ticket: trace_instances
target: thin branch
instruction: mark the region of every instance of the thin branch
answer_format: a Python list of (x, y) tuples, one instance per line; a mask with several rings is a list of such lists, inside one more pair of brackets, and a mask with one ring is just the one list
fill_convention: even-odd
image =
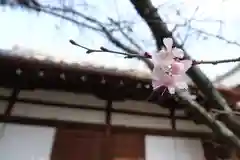
[[(87, 16), (70, 8), (62, 8), (46, 6), (42, 6), (41, 8), (43, 8), (40, 10), (51, 15), (59, 17), (69, 21), (77, 25), (79, 25), (93, 30), (99, 32), (104, 33), (106, 37), (111, 43), (120, 48), (124, 50), (129, 53), (133, 54), (134, 55), (138, 55), (138, 51), (136, 51), (123, 43), (118, 39), (113, 36), (111, 32), (114, 30), (109, 30), (104, 26), (106, 25), (101, 23), (101, 22), (94, 18), (89, 16)], [(92, 23), (100, 27), (100, 29), (91, 27), (93, 26), (88, 27), (83, 25), (79, 22), (78, 21), (66, 16), (64, 16), (54, 12), (52, 12), (52, 10), (59, 11), (68, 12), (76, 15), (86, 20), (87, 21)], [(141, 58), (144, 63), (150, 68), (153, 68), (152, 62), (145, 58)], [(32, 7), (31, 8), (35, 10), (37, 9), (33, 7)]]
[(100, 50), (94, 49), (89, 48), (81, 45), (77, 43), (73, 40), (69, 40), (69, 42), (73, 45), (77, 46), (86, 50), (87, 50), (86, 53), (90, 54), (88, 53), (99, 52), (105, 52), (117, 54), (127, 56), (124, 58), (150, 58), (148, 57), (137, 54), (135, 54), (120, 52), (111, 50), (104, 47), (100, 47)]
[[(125, 58), (136, 58), (147, 59), (151, 59), (152, 57), (149, 53), (148, 55), (146, 51), (144, 55), (139, 54), (135, 54), (120, 52), (111, 50), (104, 47), (100, 47), (100, 50), (93, 49), (83, 46), (79, 44), (73, 40), (69, 40), (70, 43), (74, 45), (82, 48), (88, 51), (85, 52), (87, 53), (100, 52), (105, 52), (118, 54), (126, 56)], [(193, 60), (193, 65), (206, 64), (212, 64), (214, 65), (222, 63), (236, 62), (240, 61), (240, 57), (238, 57), (238, 58), (222, 60), (208, 61), (200, 60), (202, 61)]]
[(205, 35), (210, 37), (214, 37), (225, 42), (229, 44), (232, 44), (240, 47), (240, 43), (236, 41), (229, 40), (223, 37), (223, 36), (212, 34), (214, 33), (210, 33), (199, 29), (195, 28), (192, 27), (191, 29), (201, 34), (205, 34)]
[[(131, 58), (135, 57), (132, 55), (136, 55), (139, 53), (125, 45), (112, 35), (110, 32), (114, 31), (114, 29), (108, 30), (105, 26), (105, 25), (98, 21), (98, 20), (91, 17), (85, 15), (71, 8), (66, 8), (68, 7), (62, 8), (49, 6), (45, 6), (41, 5), (41, 11), (48, 14), (64, 19), (73, 23), (80, 26), (91, 29), (97, 32), (103, 32), (112, 43), (118, 47), (128, 52), (128, 53), (132, 53), (131, 55), (127, 55), (128, 57), (125, 58)], [(67, 13), (71, 13), (85, 19), (86, 20), (99, 26), (99, 28), (90, 25), (73, 19), (67, 16), (62, 15), (52, 11), (59, 11)], [(199, 64), (215, 64), (231, 62), (239, 61), (239, 57), (237, 59), (213, 61), (198, 61), (194, 60), (194, 65)], [(225, 39), (224, 38), (210, 33), (206, 33), (203, 31), (194, 28), (190, 28), (194, 30), (210, 36), (215, 36), (215, 37), (225, 41), (228, 43), (238, 45), (240, 46), (237, 42), (230, 41)], [(143, 56), (134, 56), (141, 59), (142, 60), (151, 68), (153, 67), (149, 61), (150, 60), (146, 60), (152, 57), (148, 54), (147, 54)], [(153, 19), (147, 19), (148, 23), (150, 24), (154, 22), (155, 20), (157, 23), (158, 18)], [(37, 7), (30, 6), (28, 7), (35, 10), (39, 9)], [(165, 22), (161, 21), (160, 22), (163, 26), (167, 24), (169, 22)], [(138, 48), (140, 47), (135, 45), (137, 44), (129, 39), (130, 42)], [(127, 54), (125, 53), (118, 53), (120, 54), (125, 55)], [(162, 30), (166, 30), (164, 26)], [(98, 50), (94, 50), (95, 53)], [(168, 33), (164, 35), (167, 35), (171, 32)], [(184, 25), (186, 24), (181, 24)]]
[[(86, 24), (86, 22), (80, 22), (70, 17), (56, 13), (57, 12), (52, 12), (51, 10), (47, 9), (41, 8), (41, 12), (57, 17), (61, 18), (70, 22), (72, 22), (72, 23), (77, 25), (80, 26), (91, 29), (92, 30), (99, 32), (101, 31), (101, 28), (99, 28)], [(32, 7), (30, 8), (35, 9), (36, 9), (38, 8)]]
[(110, 21), (119, 28), (119, 30), (126, 39), (138, 49), (138, 50), (143, 51), (143, 50), (140, 45), (137, 44), (134, 39), (129, 36), (129, 35), (124, 32), (119, 23), (114, 20), (111, 18), (109, 18)]
[(184, 47), (185, 44), (190, 34), (191, 27), (191, 23), (194, 18), (196, 14), (199, 9), (199, 7), (198, 5), (195, 9), (193, 14), (189, 20), (187, 20), (185, 24), (187, 25), (187, 32), (182, 42), (181, 46)]
[(213, 64), (214, 65), (222, 63), (236, 62), (240, 61), (240, 57), (236, 58), (222, 60), (218, 60), (210, 61), (205, 61), (201, 60), (199, 61), (194, 60), (193, 63), (194, 65), (203, 64)]
[[(156, 11), (155, 13), (155, 8), (152, 3), (151, 0), (130, 0), (136, 11), (147, 24), (153, 35), (156, 41), (156, 44), (159, 49), (164, 46), (163, 42), (163, 38), (168, 37), (173, 37), (172, 34), (168, 29), (167, 25), (162, 24), (163, 20), (162, 19)], [(229, 106), (226, 101), (216, 89), (206, 75), (202, 73), (202, 71), (197, 67), (193, 67), (187, 71), (187, 75), (188, 74), (199, 89), (207, 98), (207, 102), (215, 107), (229, 112), (233, 110), (229, 107)], [(234, 116), (230, 115), (225, 115), (224, 117), (223, 115), (221, 121), (228, 125), (227, 126), (227, 127), (223, 125), (215, 125), (217, 126), (210, 125), (211, 129), (217, 133), (218, 133), (225, 134), (221, 132), (224, 130), (223, 129), (229, 130), (227, 129), (230, 128), (234, 133), (240, 137), (240, 131), (239, 127), (240, 125), (233, 120)], [(232, 145), (236, 146), (240, 149), (239, 143), (240, 145), (239, 139), (231, 132), (226, 132), (226, 137)], [(197, 107), (192, 104), (192, 106), (190, 100), (189, 102), (189, 108), (195, 108)], [(173, 38), (175, 46), (182, 46)], [(186, 58), (191, 59), (191, 58), (182, 47), (183, 51), (184, 50)], [(213, 120), (206, 117), (205, 120), (207, 120), (211, 125), (211, 120)], [(228, 133), (232, 133), (230, 134), (234, 136), (234, 139), (228, 136)], [(150, 19), (154, 19), (157, 21), (151, 22), (147, 21)], [(203, 115), (203, 111), (202, 113), (200, 109), (199, 114), (199, 115)], [(237, 146), (236, 144), (238, 141)], [(188, 101), (188, 99), (185, 100)], [(221, 122), (218, 123), (221, 124)], [(211, 119), (210, 115), (209, 116)]]
[(214, 113), (221, 114), (234, 114), (240, 116), (240, 112), (238, 111), (233, 111), (229, 113), (229, 112), (222, 110), (216, 109), (212, 109), (210, 110)]
[(200, 106), (197, 102), (193, 101), (192, 99), (181, 91), (177, 91), (177, 93), (181, 99), (181, 102), (185, 103), (188, 107), (192, 109), (204, 118), (208, 123), (208, 124), (213, 130), (214, 131), (226, 139), (223, 139), (228, 143), (232, 144), (233, 145), (237, 148), (240, 149), (240, 141), (236, 135), (230, 130), (221, 122), (220, 121), (215, 119), (211, 116), (208, 113), (204, 108), (205, 107)]

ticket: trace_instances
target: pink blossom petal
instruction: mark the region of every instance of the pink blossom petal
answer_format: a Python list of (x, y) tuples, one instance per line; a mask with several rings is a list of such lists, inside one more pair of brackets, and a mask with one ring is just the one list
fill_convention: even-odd
[(174, 59), (172, 58), (174, 58), (171, 54), (167, 54), (169, 55), (166, 55), (163, 59), (161, 63), (163, 65), (167, 65), (167, 66), (173, 63)]
[(157, 53), (152, 55), (152, 59), (154, 64), (154, 68), (152, 72), (152, 84), (154, 89), (155, 89), (162, 86), (166, 86), (168, 89), (170, 94), (174, 94), (176, 88), (185, 89), (188, 87), (186, 81), (185, 77), (185, 72), (192, 66), (192, 62), (191, 60), (187, 60), (179, 61), (175, 60), (176, 56), (178, 58), (183, 58), (184, 54), (182, 50), (177, 48), (172, 49), (173, 41), (171, 38), (164, 38), (163, 42), (166, 48), (161, 50)]
[(178, 82), (175, 84), (177, 88), (182, 89), (188, 89), (188, 86), (186, 82)]
[(183, 58), (184, 57), (184, 53), (182, 49), (174, 47), (172, 50), (172, 54), (176, 57), (179, 58)]
[(175, 87), (172, 86), (168, 86), (168, 90), (170, 94), (174, 94), (175, 92)]
[(163, 81), (157, 80), (159, 81), (153, 80), (152, 82), (152, 86), (154, 90), (164, 85), (162, 82)]
[(183, 63), (175, 61), (175, 63), (174, 61), (171, 65), (172, 70), (172, 74), (177, 74), (181, 73), (184, 69), (184, 67), (185, 67)]
[(166, 50), (167, 52), (171, 52), (172, 50), (173, 42), (172, 38), (164, 38), (163, 40), (164, 46), (165, 44)]
[(177, 75), (173, 75), (173, 76), (175, 83), (177, 83), (180, 82), (178, 83), (182, 82), (186, 82), (187, 80), (185, 76), (185, 74), (179, 74)]
[(180, 75), (174, 75), (172, 76), (174, 80), (174, 84), (177, 88), (178, 84), (180, 87), (184, 85), (183, 83), (186, 83), (186, 79), (184, 75), (178, 74)]
[(152, 73), (152, 79), (155, 80), (162, 80), (164, 78), (164, 74), (165, 74), (163, 70), (159, 67), (154, 67)]
[(174, 86), (175, 85), (175, 81), (174, 77), (167, 74), (163, 74), (165, 75), (162, 77), (162, 80), (164, 84), (166, 87), (170, 86)]
[(184, 68), (183, 72), (186, 72), (191, 66), (192, 68), (192, 64), (193, 64), (192, 60), (181, 60), (183, 61), (179, 61), (184, 64)]
[(165, 55), (165, 51), (164, 50), (160, 50), (158, 53), (152, 54), (152, 60), (155, 66), (156, 65), (160, 65), (163, 61), (163, 57), (162, 59), (163, 55), (164, 53)]

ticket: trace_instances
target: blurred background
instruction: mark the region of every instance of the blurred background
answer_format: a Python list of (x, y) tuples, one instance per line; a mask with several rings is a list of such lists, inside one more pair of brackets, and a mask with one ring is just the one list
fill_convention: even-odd
[[(124, 50), (123, 47), (116, 46), (103, 30), (102, 25), (106, 28), (109, 33), (125, 46), (140, 53), (146, 51), (151, 53), (157, 51), (154, 39), (148, 27), (138, 14), (129, 0), (101, 0), (97, 1), (91, 0), (58, 0), (54, 1), (46, 0), (1, 0), (0, 17), (1, 22), (0, 29), (1, 38), (0, 43), (0, 49), (10, 49), (17, 45), (23, 47), (37, 50), (40, 52), (70, 59), (77, 59), (80, 61), (83, 59), (110, 66), (116, 66), (122, 68), (134, 68), (143, 70), (147, 69), (143, 63), (135, 59), (125, 59), (121, 56), (106, 53), (102, 54), (96, 53), (89, 55), (84, 54), (84, 51), (69, 44), (69, 39), (74, 39), (79, 43), (88, 47), (95, 48), (102, 46), (116, 50)], [(165, 23), (174, 36), (184, 48), (194, 59), (201, 60), (212, 60), (232, 58), (239, 56), (240, 46), (238, 42), (240, 39), (240, 33), (238, 29), (240, 22), (240, 11), (238, 7), (240, 3), (238, 0), (213, 0), (209, 1), (205, 0), (151, 0), (162, 18), (162, 23)], [(223, 75), (239, 65), (236, 63), (227, 63), (229, 64), (209, 65), (200, 65), (201, 68), (211, 80), (222, 81)], [(236, 81), (232, 80), (227, 82), (221, 82), (225, 85), (235, 85)]]

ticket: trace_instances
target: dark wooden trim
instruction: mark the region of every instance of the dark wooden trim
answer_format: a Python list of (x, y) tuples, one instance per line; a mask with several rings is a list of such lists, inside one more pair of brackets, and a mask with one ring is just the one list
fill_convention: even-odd
[[(17, 102), (29, 104), (42, 105), (42, 107), (46, 107), (47, 106), (63, 108), (80, 109), (89, 110), (102, 111), (106, 112), (106, 107), (99, 108), (101, 107), (98, 106), (82, 105), (63, 103), (51, 101), (41, 100), (25, 98), (18, 98), (16, 101), (17, 104)], [(123, 109), (118, 109), (110, 108), (111, 112), (114, 113), (119, 113), (133, 115), (142, 116), (146, 116), (159, 118), (163, 118), (170, 119), (171, 117), (170, 115), (161, 113), (151, 113), (135, 111), (131, 110)], [(175, 115), (175, 119), (183, 120), (187, 120), (187, 121), (191, 120), (186, 116), (183, 116)], [(0, 95), (0, 100), (9, 100), (9, 97)]]
[(106, 106), (106, 116), (105, 123), (107, 126), (106, 131), (106, 135), (108, 135), (106, 136), (111, 135), (111, 129), (112, 127), (111, 122), (112, 116), (111, 112), (112, 106), (112, 101), (110, 100), (108, 100)]
[(112, 100), (107, 100), (106, 105), (106, 117), (105, 122), (106, 126), (105, 135), (105, 140), (103, 152), (105, 153), (103, 159), (107, 160), (111, 160), (112, 159), (111, 148), (112, 150), (111, 146), (112, 132), (112, 127), (111, 123), (112, 115), (111, 108), (112, 110)]
[(4, 117), (5, 115), (6, 117), (11, 115), (11, 113), (14, 107), (15, 102), (16, 104), (17, 97), (20, 92), (20, 89), (18, 87), (14, 87), (16, 88), (13, 88), (11, 95), (8, 99), (8, 104), (6, 109), (4, 113)]
[[(161, 113), (152, 113), (142, 112), (129, 110), (123, 109), (114, 109), (113, 107), (112, 112), (115, 113), (119, 113), (132, 115), (141, 116), (146, 116), (150, 117), (161, 118), (170, 119), (171, 117), (170, 115)], [(190, 120), (187, 116), (183, 116), (175, 115), (175, 118), (179, 120), (185, 120), (190, 121)]]
[(175, 112), (175, 108), (173, 107), (169, 109), (170, 111), (171, 123), (173, 131), (174, 130), (176, 130), (176, 123)]
[[(32, 118), (16, 116), (11, 116), (6, 119), (3, 118), (3, 115), (0, 115), (0, 122), (10, 123), (23, 124), (31, 125), (46, 126), (60, 128), (74, 128), (83, 129), (100, 130), (105, 131), (107, 125), (103, 124), (91, 124), (76, 122), (65, 121), (61, 120), (45, 119)], [(214, 136), (210, 133), (200, 132), (191, 132), (183, 131), (175, 130), (177, 131), (165, 129), (158, 129), (140, 128), (121, 126), (112, 126), (111, 131), (113, 133), (136, 133), (144, 135), (158, 135), (176, 137), (198, 138), (207, 139), (212, 139), (213, 137)]]
[(111, 113), (112, 105), (112, 101), (110, 100), (108, 100), (106, 106), (106, 118), (105, 122), (107, 125), (111, 125)]

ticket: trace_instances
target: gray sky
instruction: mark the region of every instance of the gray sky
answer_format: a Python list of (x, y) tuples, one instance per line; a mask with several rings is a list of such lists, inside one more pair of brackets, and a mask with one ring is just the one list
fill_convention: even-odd
[[(145, 66), (137, 60), (129, 59), (130, 60), (123, 59), (123, 57), (106, 53), (95, 53), (91, 55), (84, 54), (84, 50), (71, 45), (67, 42), (71, 38), (83, 45), (94, 48), (98, 48), (104, 46), (112, 49), (116, 49), (102, 36), (86, 29), (80, 29), (70, 23), (44, 14), (30, 14), (26, 11), (20, 9), (0, 8), (1, 13), (0, 16), (1, 21), (0, 30), (1, 39), (0, 40), (0, 48), (11, 49), (15, 44), (22, 46), (38, 50), (45, 54), (54, 56), (58, 59), (63, 59), (70, 62), (76, 62), (89, 61), (98, 64), (105, 65), (109, 67), (128, 68), (135, 68), (140, 70), (144, 70)], [(223, 2), (220, 0), (172, 0), (158, 1), (160, 0), (153, 0), (154, 6), (160, 6), (159, 11), (168, 24), (169, 28), (172, 28), (174, 24), (182, 24), (185, 17), (191, 17), (197, 5), (200, 7), (195, 16), (196, 21), (191, 23), (195, 28), (205, 30), (210, 33), (219, 34), (225, 37), (229, 40), (235, 41), (240, 40), (240, 33), (238, 27), (240, 24), (240, 10), (236, 7), (240, 5), (240, 1), (236, 0), (228, 0)], [(134, 32), (130, 35), (139, 42), (144, 49), (149, 52), (155, 52), (154, 42), (151, 37), (151, 34), (145, 23), (139, 17), (128, 0), (98, 0), (100, 1), (87, 0), (91, 7), (85, 10), (81, 5), (77, 5), (79, 9), (85, 13), (104, 21), (109, 17), (122, 20), (133, 20), (136, 24), (133, 28)], [(196, 33), (192, 33), (187, 42), (185, 48), (192, 57), (198, 60), (214, 60), (238, 57), (240, 52), (240, 47), (238, 46), (227, 44), (223, 41), (218, 40), (210, 37), (205, 40), (197, 39)], [(221, 64), (216, 66), (210, 65), (200, 65), (204, 72), (212, 79), (222, 74), (227, 71), (235, 65), (233, 62), (228, 64)], [(187, 27), (181, 27), (174, 35), (184, 37)], [(211, 21), (215, 19), (221, 19), (225, 23), (220, 27), (219, 23)], [(181, 14), (181, 19), (176, 13), (176, 8), (178, 8)], [(116, 34), (120, 39), (124, 39)], [(49, 4), (50, 1), (45, 2)]]

